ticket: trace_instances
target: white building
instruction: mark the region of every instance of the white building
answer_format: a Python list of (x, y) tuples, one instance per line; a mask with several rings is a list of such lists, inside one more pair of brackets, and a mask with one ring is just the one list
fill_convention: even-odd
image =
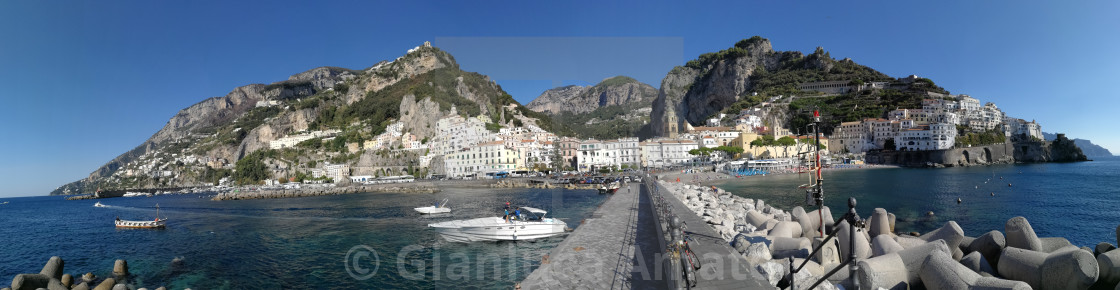
[(693, 140), (677, 139), (654, 139), (640, 143), (642, 153), (641, 157), (643, 166), (656, 168), (681, 165), (694, 165), (700, 160), (695, 156), (690, 154), (688, 151), (699, 148), (699, 144)]
[(925, 126), (920, 126), (900, 131), (895, 138), (895, 143), (898, 150), (911, 151), (934, 150), (941, 150), (953, 148), (957, 134), (955, 125), (944, 123), (936, 123)]
[(269, 145), (270, 149), (280, 149), (294, 147), (299, 143), (308, 140), (316, 138), (332, 137), (336, 135), (341, 131), (337, 130), (327, 130), (325, 131), (315, 131), (307, 133), (283, 137), (276, 140), (269, 141)]
[(453, 177), (459, 177), (475, 175), (482, 176), (486, 173), (491, 173), (504, 171), (508, 172), (518, 168), (520, 160), (516, 150), (506, 147), (503, 141), (492, 141), (478, 144), (474, 146), (462, 149), (458, 152), (453, 153), (445, 156), (445, 164), (448, 176)]

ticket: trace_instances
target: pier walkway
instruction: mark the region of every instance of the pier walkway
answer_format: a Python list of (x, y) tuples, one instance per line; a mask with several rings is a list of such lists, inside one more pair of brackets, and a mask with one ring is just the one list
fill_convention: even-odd
[[(662, 255), (663, 247), (658, 222), (653, 209), (650, 192), (642, 184), (632, 183), (620, 189), (553, 250), (541, 265), (519, 284), (522, 289), (668, 289), (679, 277), (666, 277)], [(691, 246), (704, 262), (704, 267), (700, 271), (698, 289), (774, 289), (738, 254), (709, 227), (675, 198), (667, 197), (675, 213), (691, 227), (687, 229), (696, 240)]]
[[(767, 280), (741, 255), (730, 246), (717, 232), (694, 213), (683, 203), (654, 181), (652, 186), (663, 194), (665, 203), (678, 218), (687, 225), (686, 233), (695, 240), (689, 241), (690, 247), (700, 258), (702, 262), (702, 267), (698, 272), (698, 284), (692, 289), (778, 289), (769, 284)], [(649, 196), (657, 196), (655, 193)]]

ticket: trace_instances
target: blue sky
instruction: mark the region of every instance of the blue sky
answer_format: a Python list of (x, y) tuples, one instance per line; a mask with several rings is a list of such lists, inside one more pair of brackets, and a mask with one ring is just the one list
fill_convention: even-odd
[[(0, 137), (0, 197), (42, 195), (62, 184), (85, 177), (97, 167), (137, 145), (159, 130), (176, 111), (209, 97), (222, 96), (240, 85), (281, 81), (293, 74), (323, 65), (363, 69), (379, 61), (392, 59), (426, 40), (443, 40), (464, 69), (489, 75), (524, 104), (554, 84), (590, 84), (614, 75), (628, 75), (657, 87), (667, 70), (701, 54), (730, 47), (738, 40), (758, 34), (771, 40), (775, 49), (809, 52), (820, 45), (837, 58), (847, 57), (896, 77), (914, 74), (929, 78), (954, 93), (964, 93), (996, 104), (1013, 116), (1040, 121), (1044, 130), (1089, 139), (1120, 154), (1120, 139), (1109, 126), (1119, 102), (1114, 90), (1120, 59), (1111, 55), (1120, 50), (1120, 1), (829, 1), (652, 1), (630, 2), (453, 1), (0, 1)], [(487, 48), (485, 44), (511, 41), (541, 52), (514, 51), (514, 45)]]

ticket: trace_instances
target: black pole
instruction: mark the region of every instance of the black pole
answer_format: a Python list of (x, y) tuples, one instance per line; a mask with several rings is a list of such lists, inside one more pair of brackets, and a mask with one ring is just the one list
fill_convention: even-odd
[(849, 241), (849, 251), (850, 271), (849, 278), (851, 279), (854, 290), (859, 290), (860, 288), (859, 281), (857, 276), (858, 270), (858, 263), (854, 263), (857, 257), (855, 251), (855, 237), (857, 233), (856, 229), (859, 217), (858, 216), (855, 208), (857, 203), (855, 197), (850, 197), (848, 201), (849, 209), (849, 224), (850, 228)]

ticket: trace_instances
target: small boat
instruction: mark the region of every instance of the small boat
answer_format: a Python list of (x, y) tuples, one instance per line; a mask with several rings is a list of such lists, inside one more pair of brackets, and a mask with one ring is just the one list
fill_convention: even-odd
[(464, 220), (458, 220), (429, 224), (428, 227), (433, 228), (444, 238), (449, 241), (458, 242), (491, 241), (507, 241), (530, 240), (549, 237), (565, 233), (567, 227), (565, 222), (557, 219), (545, 217), (546, 211), (530, 207), (520, 207), (525, 219), (515, 219), (507, 222), (503, 217), (488, 217)]
[(157, 203), (156, 210), (156, 218), (151, 221), (136, 221), (122, 220), (118, 217), (115, 221), (116, 228), (164, 228), (166, 224), (166, 218), (159, 218), (159, 207)]
[(414, 208), (414, 210), (423, 214), (447, 213), (451, 211), (451, 209), (445, 206), (449, 200), (445, 199), (443, 201), (433, 206), (430, 206)]
[(99, 202), (97, 202), (92, 206), (97, 207), (108, 207), (108, 206), (103, 204)]
[(612, 193), (612, 194), (616, 192), (620, 187), (619, 183), (615, 182), (605, 184), (598, 189), (599, 193), (601, 194)]
[(2, 202), (4, 203), (0, 203), (0, 205), (9, 204), (9, 202), (7, 201)]

